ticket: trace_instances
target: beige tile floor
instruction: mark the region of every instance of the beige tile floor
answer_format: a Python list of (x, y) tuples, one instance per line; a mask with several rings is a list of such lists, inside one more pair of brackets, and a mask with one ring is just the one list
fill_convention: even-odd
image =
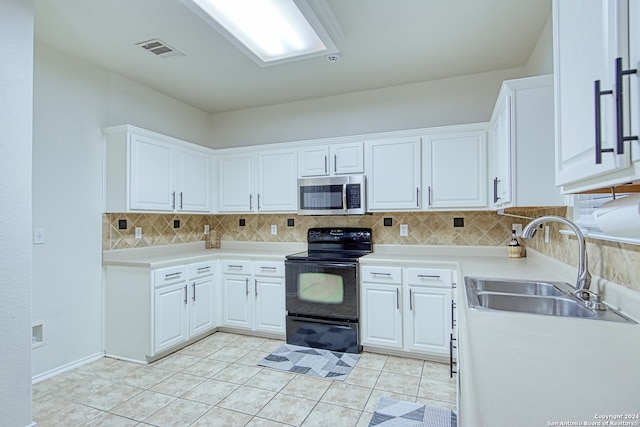
[(296, 426), (367, 427), (381, 395), (418, 403), (455, 409), (455, 381), (449, 378), (447, 364), (363, 352), (356, 366), (344, 381), (332, 381), (260, 367), (255, 364), (281, 345), (283, 341), (217, 332), (177, 352), (147, 366), (140, 365), (109, 358), (104, 358), (38, 383), (33, 386), (33, 417), (40, 427), (105, 426), (240, 426), (257, 427)]

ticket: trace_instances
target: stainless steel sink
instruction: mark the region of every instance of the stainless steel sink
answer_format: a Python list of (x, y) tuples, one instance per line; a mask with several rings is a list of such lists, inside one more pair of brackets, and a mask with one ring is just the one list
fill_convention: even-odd
[(518, 280), (506, 280), (484, 279), (474, 280), (477, 291), (495, 292), (528, 295), (555, 296), (561, 296), (566, 294), (552, 283), (546, 282), (541, 282)]
[(496, 293), (481, 292), (477, 294), (479, 305), (485, 308), (497, 310), (515, 311), (520, 312), (556, 316), (571, 317), (592, 318), (596, 316), (596, 312), (586, 307), (581, 302), (565, 298), (545, 297), (538, 297), (526, 295), (502, 294)]
[(631, 323), (638, 323), (604, 303), (606, 309), (598, 310), (587, 307), (584, 301), (576, 297), (573, 292), (575, 288), (567, 283), (561, 282), (473, 277), (465, 277), (465, 287), (468, 306), (472, 309), (480, 310), (525, 313), (539, 315), (600, 320)]

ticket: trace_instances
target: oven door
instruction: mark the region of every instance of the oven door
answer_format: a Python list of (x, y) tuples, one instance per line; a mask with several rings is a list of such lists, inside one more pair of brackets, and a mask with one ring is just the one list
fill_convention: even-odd
[(358, 266), (356, 262), (342, 262), (295, 260), (287, 260), (285, 264), (286, 282), (286, 308), (289, 315), (296, 315), (358, 320), (358, 299), (359, 287)]

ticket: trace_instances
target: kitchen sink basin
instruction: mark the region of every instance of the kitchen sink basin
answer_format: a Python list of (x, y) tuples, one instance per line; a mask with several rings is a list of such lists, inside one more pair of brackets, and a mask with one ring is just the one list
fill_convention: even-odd
[(544, 297), (534, 297), (527, 295), (506, 294), (485, 292), (479, 292), (477, 295), (479, 305), (485, 308), (497, 310), (502, 310), (555, 316), (570, 317), (592, 318), (596, 316), (595, 311), (588, 308), (581, 302), (574, 300), (564, 298)]
[(476, 291), (482, 291), (503, 293), (529, 295), (554, 296), (562, 296), (566, 294), (553, 284), (546, 282), (541, 282), (517, 280), (474, 279)]
[(503, 312), (510, 312), (561, 317), (603, 320), (618, 322), (637, 323), (605, 303), (604, 304), (605, 309), (598, 310), (587, 306), (584, 301), (574, 295), (575, 288), (567, 283), (563, 282), (472, 277), (465, 277), (465, 287), (468, 306), (470, 309)]

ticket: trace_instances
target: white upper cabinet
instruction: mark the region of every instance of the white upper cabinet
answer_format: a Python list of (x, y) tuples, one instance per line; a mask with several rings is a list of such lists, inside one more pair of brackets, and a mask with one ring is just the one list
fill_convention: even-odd
[(437, 208), (475, 209), (487, 207), (487, 152), (486, 129), (471, 131), (451, 131), (443, 133), (428, 135), (423, 138), (422, 158), (423, 182), (423, 205), (424, 209)]
[(297, 187), (297, 157), (295, 149), (286, 149), (282, 150), (265, 150), (257, 153), (257, 212), (295, 212), (297, 209), (297, 199), (296, 195)]
[(219, 183), (219, 212), (252, 212), (254, 209), (254, 183), (255, 177), (254, 156), (251, 152), (242, 154), (222, 155), (218, 157)]
[(212, 150), (159, 134), (131, 126), (125, 125), (104, 129), (106, 158), (105, 179), (106, 186), (105, 203), (106, 212), (184, 212), (207, 213), (211, 211), (211, 190)]
[(357, 142), (355, 143), (349, 143), (303, 147), (298, 149), (298, 165), (299, 177), (325, 176), (347, 174), (354, 174), (363, 173), (364, 169), (364, 163), (363, 142)]
[(504, 208), (520, 206), (556, 206), (564, 204), (564, 198), (555, 184), (554, 161), (554, 134), (553, 79), (551, 75), (504, 81), (491, 118), (490, 145), (489, 204), (494, 208)]
[(296, 196), (297, 182), (297, 153), (295, 148), (288, 149), (264, 150), (253, 153), (224, 154), (219, 156), (219, 212), (247, 212), (251, 213), (286, 212), (297, 212), (297, 200)]
[(414, 211), (420, 209), (420, 184), (421, 174), (420, 167), (421, 139), (417, 137), (401, 138), (370, 141), (365, 142), (365, 167), (367, 178), (367, 197), (368, 211)]
[(638, 128), (629, 123), (638, 121), (637, 108), (631, 117), (629, 105), (638, 106), (638, 73), (628, 71), (637, 69), (640, 57), (638, 53), (638, 5), (636, 0), (554, 0), (553, 7), (554, 39), (554, 60), (556, 96), (556, 185), (562, 185), (565, 192), (578, 192), (622, 183), (640, 178), (638, 142), (630, 140), (632, 135), (638, 135)]

